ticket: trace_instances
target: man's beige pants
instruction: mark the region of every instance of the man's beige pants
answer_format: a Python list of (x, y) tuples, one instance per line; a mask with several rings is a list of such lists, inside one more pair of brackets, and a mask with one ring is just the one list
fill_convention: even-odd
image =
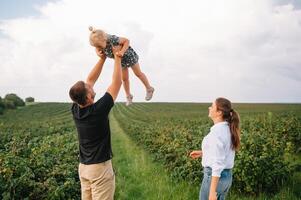
[(115, 176), (113, 171), (111, 159), (102, 163), (92, 164), (87, 165), (79, 163), (79, 174), (81, 185), (81, 196), (83, 200), (113, 200), (114, 198), (115, 186)]

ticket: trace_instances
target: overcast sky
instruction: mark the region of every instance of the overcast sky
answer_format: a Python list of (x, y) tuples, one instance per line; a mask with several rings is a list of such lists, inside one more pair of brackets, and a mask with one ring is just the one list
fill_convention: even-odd
[[(218, 97), (223, 96), (235, 102), (301, 102), (301, 0), (222, 0), (186, 1), (182, 0), (164, 1), (119, 0), (111, 1), (89, 0), (31, 0), (23, 1), (11, 0), (0, 1), (0, 96), (10, 93), (15, 93), (24, 98), (32, 95), (38, 101), (50, 101), (69, 102), (68, 90), (78, 80), (84, 80), (98, 59), (88, 40), (89, 34), (88, 26), (91, 25), (104, 30), (108, 33), (129, 38), (130, 44), (139, 55), (141, 68), (156, 90), (152, 101), (168, 101), (208, 102)], [(99, 81), (94, 87), (98, 98), (106, 91), (111, 79), (114, 61), (107, 59)], [(144, 101), (145, 91), (142, 83), (130, 72), (131, 88), (135, 101)], [(122, 88), (118, 101), (124, 101), (125, 96)]]

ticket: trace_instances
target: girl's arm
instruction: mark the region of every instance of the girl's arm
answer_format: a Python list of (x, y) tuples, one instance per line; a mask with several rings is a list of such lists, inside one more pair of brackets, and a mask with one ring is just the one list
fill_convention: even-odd
[(122, 57), (128, 48), (129, 46), (129, 40), (127, 38), (119, 37), (119, 43), (122, 47), (122, 49), (116, 54), (121, 57)]

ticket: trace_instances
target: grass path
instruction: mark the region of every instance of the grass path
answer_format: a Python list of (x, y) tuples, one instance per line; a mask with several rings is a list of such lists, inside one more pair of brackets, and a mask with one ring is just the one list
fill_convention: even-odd
[[(116, 184), (115, 199), (120, 200), (172, 200), (198, 200), (199, 189), (199, 185), (192, 185), (184, 181), (178, 182), (172, 180), (161, 164), (153, 161), (151, 157), (148, 153), (132, 141), (126, 133), (122, 130), (113, 114), (110, 115), (110, 123), (112, 135), (112, 145), (114, 155), (113, 160), (113, 165), (116, 175)], [(231, 189), (227, 199), (232, 200), (281, 200), (286, 199), (295, 200), (300, 199), (294, 195), (291, 190), (287, 188), (284, 188), (273, 197), (263, 194), (256, 197), (238, 195)]]
[(113, 166), (116, 173), (116, 186), (115, 199), (135, 199), (152, 200), (177, 199), (182, 200), (198, 199), (198, 187), (194, 185), (192, 186), (185, 182), (175, 182), (166, 173), (162, 166), (152, 161), (148, 154), (140, 147), (137, 146), (123, 131), (118, 124), (113, 115), (112, 114), (110, 120), (112, 135), (112, 142), (114, 155), (113, 162)]

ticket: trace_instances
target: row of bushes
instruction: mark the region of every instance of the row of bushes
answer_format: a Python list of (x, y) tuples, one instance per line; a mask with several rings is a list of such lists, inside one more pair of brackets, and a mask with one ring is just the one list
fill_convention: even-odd
[[(281, 113), (276, 114), (268, 113), (263, 113), (256, 115), (251, 115), (242, 113), (242, 127), (241, 148), (237, 155), (234, 170), (234, 187), (238, 192), (258, 195), (261, 193), (267, 193), (271, 194), (279, 191), (281, 188), (297, 169), (298, 167), (291, 162), (292, 156), (299, 151), (299, 147), (301, 140), (301, 121), (295, 114)], [(188, 180), (186, 181), (197, 183), (201, 182), (201, 167), (200, 160), (192, 160), (188, 155), (191, 150), (200, 148), (202, 138), (208, 133), (212, 124), (207, 117), (194, 117), (190, 119), (183, 119), (181, 114), (175, 115), (175, 112), (171, 111), (168, 120), (159, 113), (164, 111), (164, 106), (159, 106), (151, 111), (145, 112), (140, 107), (125, 109), (125, 106), (118, 104), (114, 110), (114, 116), (118, 121), (121, 126), (137, 143), (142, 145), (154, 156), (156, 160), (162, 161), (173, 177)], [(147, 122), (138, 119), (143, 119), (148, 118)], [(168, 115), (167, 111), (164, 115)], [(174, 109), (179, 109), (175, 106)]]
[(77, 135), (75, 134), (75, 127), (70, 112), (70, 104), (41, 103), (36, 105), (27, 107), (23, 109), (13, 110), (0, 117), (0, 195), (0, 199), (6, 200), (17, 199), (29, 199), (33, 200), (52, 199), (80, 199), (80, 183), (77, 170), (78, 164), (78, 148)]
[[(3, 100), (0, 96), (0, 114), (3, 114), (5, 109), (15, 109), (17, 107), (21, 106), (25, 106), (25, 102), (20, 97), (15, 94), (11, 93), (12, 94), (7, 94)], [(24, 100), (27, 102), (34, 102), (34, 98), (33, 97), (29, 97)]]

